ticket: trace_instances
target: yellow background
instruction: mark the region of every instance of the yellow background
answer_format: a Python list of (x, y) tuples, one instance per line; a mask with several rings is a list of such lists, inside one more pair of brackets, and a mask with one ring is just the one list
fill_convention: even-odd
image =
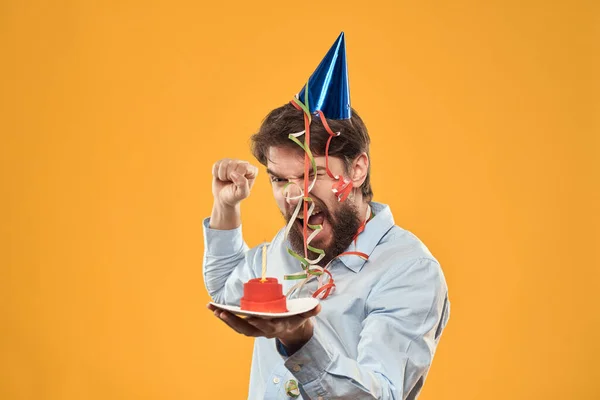
[[(550, 1), (369, 1), (259, 1), (255, 2), (147, 1), (31, 1), (0, 1), (0, 400), (246, 398), (252, 341), (235, 335), (204, 309), (208, 300), (201, 274), (203, 246), (201, 220), (211, 212), (210, 167), (220, 157), (250, 158), (248, 139), (269, 110), (288, 101), (302, 86), (342, 29), (346, 34), (352, 101), (370, 127), (375, 200), (390, 203), (398, 224), (416, 233), (442, 262), (450, 289), (452, 312), (421, 399), (600, 399), (599, 198), (598, 51), (600, 17), (594, 2)], [(251, 246), (271, 237), (282, 224), (263, 174), (243, 208), (246, 239)]]

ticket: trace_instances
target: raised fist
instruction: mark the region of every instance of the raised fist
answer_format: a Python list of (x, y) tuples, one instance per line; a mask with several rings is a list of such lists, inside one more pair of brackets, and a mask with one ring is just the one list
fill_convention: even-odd
[(227, 159), (223, 159), (218, 161), (213, 165), (212, 172), (213, 177), (212, 190), (215, 201), (223, 205), (230, 206), (234, 206), (249, 196), (252, 187), (258, 173), (258, 168), (246, 161)]

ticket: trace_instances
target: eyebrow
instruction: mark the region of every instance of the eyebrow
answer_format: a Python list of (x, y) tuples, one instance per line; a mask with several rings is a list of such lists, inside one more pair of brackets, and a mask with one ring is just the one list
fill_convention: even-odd
[[(272, 169), (267, 168), (267, 173), (277, 178), (284, 179), (283, 177), (271, 170)], [(322, 166), (318, 166), (317, 168), (317, 172), (324, 171), (326, 171), (326, 167)], [(313, 170), (311, 167), (310, 172), (312, 175)], [(304, 174), (303, 174), (299, 177), (302, 178), (303, 178)]]

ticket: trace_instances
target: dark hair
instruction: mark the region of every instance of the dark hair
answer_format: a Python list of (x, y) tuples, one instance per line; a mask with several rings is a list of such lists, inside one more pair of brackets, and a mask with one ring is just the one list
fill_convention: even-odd
[[(287, 136), (291, 133), (295, 133), (305, 130), (303, 111), (296, 109), (292, 104), (288, 103), (273, 110), (267, 115), (257, 133), (251, 137), (252, 154), (262, 164), (266, 166), (268, 160), (267, 156), (270, 147), (284, 147), (301, 149)], [(364, 152), (369, 156), (369, 149), (370, 139), (366, 126), (356, 111), (352, 108), (352, 118), (343, 120), (326, 120), (329, 126), (333, 132), (342, 132), (331, 140), (328, 154), (341, 159), (344, 163), (347, 173), (354, 159)], [(310, 147), (314, 156), (324, 156), (326, 145), (329, 135), (318, 116), (313, 116), (310, 128)], [(362, 194), (366, 201), (370, 201), (373, 196), (370, 180), (370, 156), (369, 158), (369, 166), (365, 180), (361, 187)]]

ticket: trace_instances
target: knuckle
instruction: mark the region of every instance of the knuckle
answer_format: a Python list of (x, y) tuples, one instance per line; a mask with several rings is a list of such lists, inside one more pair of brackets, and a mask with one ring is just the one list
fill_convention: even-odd
[(235, 168), (241, 171), (245, 171), (249, 168), (247, 166), (248, 164), (248, 163), (244, 161), (239, 161), (235, 164)]

